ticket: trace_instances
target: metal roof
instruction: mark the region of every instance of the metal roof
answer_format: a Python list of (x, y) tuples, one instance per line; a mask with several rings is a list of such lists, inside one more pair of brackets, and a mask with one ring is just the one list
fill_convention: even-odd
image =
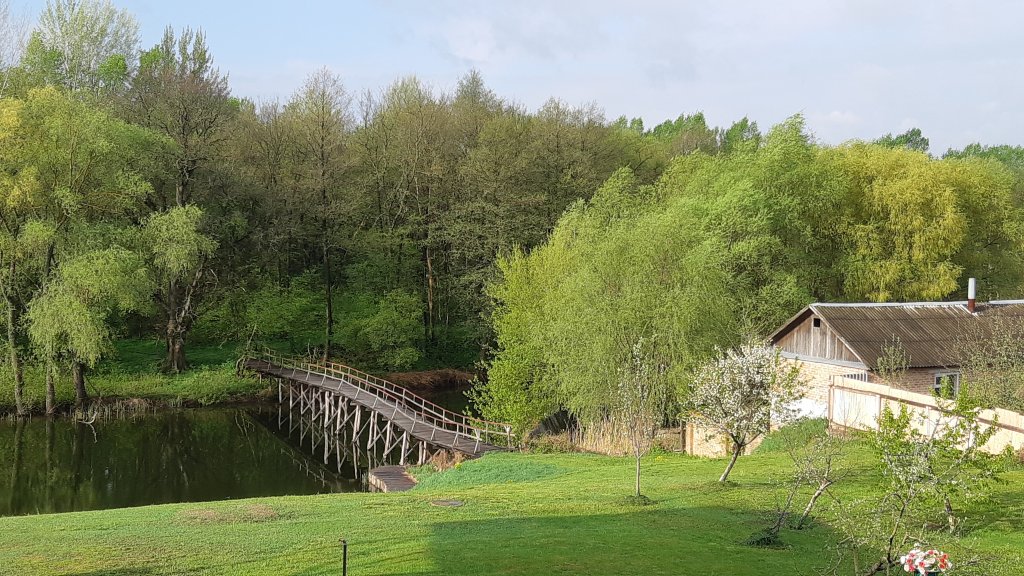
[(977, 305), (974, 313), (969, 312), (965, 301), (947, 302), (882, 303), (816, 303), (810, 305), (792, 318), (770, 337), (773, 343), (812, 315), (821, 319), (853, 352), (868, 368), (875, 369), (884, 347), (897, 338), (908, 356), (910, 368), (959, 366), (960, 348), (966, 335), (987, 334), (992, 322), (986, 320), (999, 317), (1024, 317), (1024, 301), (996, 301)]

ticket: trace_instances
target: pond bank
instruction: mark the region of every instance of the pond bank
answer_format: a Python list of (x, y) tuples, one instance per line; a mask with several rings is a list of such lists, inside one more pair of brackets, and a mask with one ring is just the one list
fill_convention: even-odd
[[(118, 403), (125, 404), (145, 402), (164, 407), (209, 406), (228, 403), (254, 401), (270, 397), (269, 387), (254, 377), (238, 377), (233, 361), (219, 365), (198, 367), (184, 374), (173, 375), (156, 372), (95, 372), (87, 376), (87, 389), (90, 395), (90, 403), (100, 407)], [(45, 413), (45, 386), (42, 371), (32, 367), (26, 367), (24, 399), (31, 415), (40, 415)], [(75, 393), (70, 381), (63, 377), (56, 380), (57, 405), (59, 412), (66, 415), (74, 409)], [(13, 385), (8, 382), (0, 390), (0, 415), (14, 415)]]

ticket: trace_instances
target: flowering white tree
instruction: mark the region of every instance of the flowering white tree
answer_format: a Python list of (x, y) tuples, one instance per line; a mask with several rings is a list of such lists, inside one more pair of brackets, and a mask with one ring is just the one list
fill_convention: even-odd
[(719, 352), (717, 357), (697, 371), (688, 399), (691, 422), (709, 430), (726, 436), (732, 441), (732, 457), (719, 482), (726, 481), (739, 456), (750, 443), (769, 431), (773, 418), (778, 424), (790, 420), (794, 415), (793, 404), (802, 397), (803, 391), (798, 368), (794, 365), (787, 366), (775, 348), (763, 343), (748, 343), (736, 348)]
[(11, 70), (16, 66), (23, 53), (28, 29), (27, 20), (24, 16), (17, 15), (12, 12), (9, 0), (0, 0), (0, 97), (3, 97), (9, 82)]
[(624, 367), (619, 370), (619, 377), (614, 407), (616, 423), (624, 427), (635, 461), (635, 497), (641, 498), (641, 458), (649, 451), (656, 432), (662, 420), (667, 394), (665, 373), (666, 365), (657, 361), (653, 339), (639, 338), (632, 347), (628, 361)]

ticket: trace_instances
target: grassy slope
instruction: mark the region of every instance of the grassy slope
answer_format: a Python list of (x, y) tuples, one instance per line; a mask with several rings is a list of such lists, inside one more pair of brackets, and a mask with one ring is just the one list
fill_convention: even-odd
[[(825, 524), (802, 532), (784, 531), (785, 549), (747, 547), (740, 542), (764, 526), (763, 510), (772, 506), (788, 464), (778, 453), (745, 457), (734, 472), (735, 486), (720, 488), (714, 482), (724, 463), (669, 454), (649, 457), (645, 466), (645, 491), (657, 504), (639, 508), (621, 503), (631, 486), (631, 465), (627, 459), (582, 455), (493, 454), (445, 473), (427, 476), (415, 490), (402, 494), (346, 494), (155, 506), (131, 509), (0, 519), (0, 572), (7, 574), (304, 574), (340, 574), (338, 538), (348, 538), (352, 575), (415, 574), (615, 574), (816, 574), (832, 560), (823, 548), (838, 537)], [(1010, 472), (995, 501), (972, 514), (972, 532), (961, 541), (937, 542), (959, 558), (978, 557), (980, 564), (957, 571), (961, 574), (1016, 574), (1024, 560), (1024, 472)], [(862, 450), (860, 471), (839, 489), (849, 499), (870, 492), (878, 480)], [(463, 508), (432, 507), (430, 500), (450, 498), (464, 500)]]
[[(233, 346), (220, 347), (212, 346), (191, 348), (187, 355), (194, 369), (183, 375), (173, 376), (160, 373), (159, 367), (163, 356), (163, 344), (152, 340), (126, 340), (117, 342), (114, 353), (88, 374), (89, 391), (92, 396), (157, 399), (166, 401), (181, 400), (205, 405), (226, 400), (233, 397), (253, 394), (259, 390), (258, 382), (252, 378), (242, 379), (235, 377), (235, 363), (240, 352)], [(45, 395), (44, 372), (36, 366), (26, 369), (26, 398), (35, 411), (41, 411)], [(0, 414), (13, 411), (13, 388), (9, 374), (3, 372), (0, 381), (6, 384), (0, 387)], [(57, 379), (57, 394), (59, 403), (66, 406), (74, 402), (74, 391), (68, 375), (64, 374)], [(0, 371), (9, 370), (3, 362)]]

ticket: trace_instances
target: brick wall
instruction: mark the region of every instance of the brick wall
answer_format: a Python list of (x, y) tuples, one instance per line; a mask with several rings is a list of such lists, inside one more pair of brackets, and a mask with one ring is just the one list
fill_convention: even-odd
[[(724, 435), (698, 426), (689, 422), (686, 427), (686, 453), (691, 455), (714, 458), (732, 455), (732, 444), (730, 439)], [(744, 454), (750, 454), (763, 441), (763, 435), (745, 447)]]
[(843, 366), (839, 366), (822, 362), (816, 362), (801, 360), (785, 359), (786, 362), (796, 364), (800, 369), (801, 377), (807, 385), (805, 397), (815, 402), (827, 405), (828, 401), (829, 389), (833, 376), (841, 376), (864, 372), (864, 370)]
[(951, 371), (949, 370), (932, 368), (917, 368), (910, 369), (896, 382), (885, 382), (875, 374), (871, 375), (870, 382), (890, 385), (897, 388), (921, 394), (929, 395), (933, 394), (935, 377), (939, 373), (946, 373)]

